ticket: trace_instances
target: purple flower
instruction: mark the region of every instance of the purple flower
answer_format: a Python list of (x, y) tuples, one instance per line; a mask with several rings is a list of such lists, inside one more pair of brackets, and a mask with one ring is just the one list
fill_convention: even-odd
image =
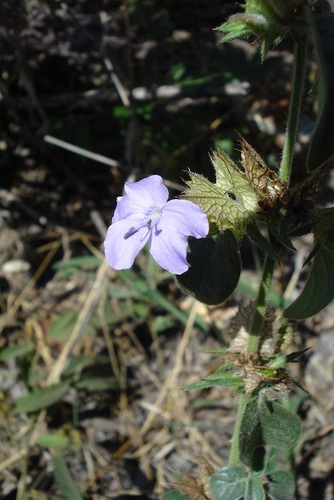
[(187, 251), (187, 237), (203, 238), (207, 235), (209, 228), (207, 216), (198, 206), (187, 200), (174, 200), (168, 201), (168, 190), (160, 176), (154, 175), (134, 183), (125, 182), (125, 195), (117, 199), (117, 204), (111, 225), (108, 230), (105, 241), (105, 255), (110, 266), (116, 270), (127, 269), (131, 267), (138, 252), (148, 243), (151, 255), (161, 267), (174, 274), (181, 274), (188, 270), (189, 264), (186, 259)]

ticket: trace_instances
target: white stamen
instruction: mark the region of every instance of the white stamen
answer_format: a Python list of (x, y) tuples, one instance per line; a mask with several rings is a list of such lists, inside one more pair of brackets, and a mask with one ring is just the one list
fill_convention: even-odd
[(147, 227), (147, 231), (141, 239), (142, 242), (145, 239), (147, 235), (157, 223), (161, 216), (162, 212), (161, 208), (156, 207), (152, 207), (146, 214), (146, 215), (143, 219), (143, 221), (136, 226), (131, 227), (124, 236), (124, 239), (128, 239), (141, 229), (145, 227)]

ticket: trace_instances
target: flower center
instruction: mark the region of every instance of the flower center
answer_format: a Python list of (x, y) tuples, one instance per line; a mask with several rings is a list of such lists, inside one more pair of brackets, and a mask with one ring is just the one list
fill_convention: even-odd
[(162, 210), (160, 208), (156, 207), (152, 207), (146, 214), (146, 216), (151, 224), (155, 224), (157, 222), (161, 215), (162, 214)]
[[(127, 239), (137, 232), (141, 229), (146, 227), (147, 231), (142, 238), (142, 240), (146, 238), (148, 232), (150, 232), (156, 225), (162, 214), (162, 209), (156, 207), (152, 207), (146, 212), (145, 216), (139, 224), (130, 228), (124, 236), (124, 239)], [(160, 230), (159, 232), (155, 227), (156, 234), (159, 234)]]

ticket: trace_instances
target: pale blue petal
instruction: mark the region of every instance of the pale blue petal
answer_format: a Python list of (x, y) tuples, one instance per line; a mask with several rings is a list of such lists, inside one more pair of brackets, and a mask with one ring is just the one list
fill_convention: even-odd
[(209, 230), (209, 224), (206, 214), (195, 204), (187, 200), (171, 200), (164, 206), (160, 220), (154, 227), (149, 242), (150, 252), (153, 257), (159, 264), (163, 268), (174, 274), (182, 274), (188, 270), (189, 264), (186, 258), (188, 245), (187, 236), (193, 236), (197, 238), (205, 237)]
[(167, 187), (163, 183), (161, 176), (153, 175), (134, 183), (125, 182), (125, 191), (129, 198), (133, 204), (144, 209), (155, 207), (161, 208), (167, 201), (169, 195)]
[(148, 211), (152, 208), (162, 208), (168, 200), (168, 190), (160, 176), (156, 175), (153, 175), (149, 177), (133, 183), (125, 182), (125, 189), (126, 195), (117, 198), (117, 205), (112, 220), (113, 223), (119, 220), (129, 217), (133, 217), (144, 218)]
[(196, 238), (203, 238), (208, 234), (209, 228), (209, 224), (207, 216), (205, 212), (195, 204), (193, 202), (186, 200), (172, 200), (167, 203), (163, 209), (162, 216), (159, 222), (159, 226), (168, 231), (174, 231), (185, 236), (192, 236)]
[(162, 268), (174, 274), (181, 274), (187, 271), (189, 267), (189, 264), (186, 259), (188, 243), (186, 237), (176, 233), (172, 234), (164, 229), (159, 233), (156, 236), (153, 229), (149, 242), (149, 246), (151, 255)]
[(129, 217), (134, 218), (138, 218), (138, 219), (143, 217), (143, 211), (138, 211), (138, 207), (130, 200), (128, 195), (117, 198), (117, 203), (112, 220), (112, 223), (116, 222), (122, 219)]
[(132, 230), (139, 225), (135, 221), (128, 219), (124, 219), (114, 223), (109, 227), (104, 244), (106, 258), (110, 267), (116, 270), (129, 269), (133, 264), (135, 258), (138, 253), (144, 246), (149, 239), (150, 231), (147, 226), (141, 228), (136, 231)]
[[(117, 199), (117, 204), (111, 225), (108, 230), (105, 242), (105, 253), (109, 265), (116, 270), (131, 268), (137, 254), (148, 240), (152, 257), (165, 269), (175, 274), (182, 274), (190, 267), (186, 259), (188, 246), (187, 237), (192, 236), (196, 238), (206, 237), (209, 227), (206, 214), (195, 204), (187, 200), (173, 200), (168, 202), (168, 191), (160, 176), (154, 175), (137, 182), (125, 184), (125, 195)], [(155, 223), (154, 218), (157, 213), (156, 209), (162, 209), (160, 219)], [(147, 225), (152, 222), (152, 229)]]

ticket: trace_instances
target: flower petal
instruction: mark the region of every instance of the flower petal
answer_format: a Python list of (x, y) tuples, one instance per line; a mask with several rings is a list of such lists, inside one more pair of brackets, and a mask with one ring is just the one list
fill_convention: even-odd
[(206, 214), (195, 204), (187, 200), (171, 200), (163, 208), (161, 217), (157, 224), (153, 228), (149, 241), (150, 251), (153, 257), (159, 264), (163, 268), (174, 274), (182, 274), (188, 270), (189, 264), (186, 258), (188, 245), (187, 236), (193, 236), (197, 238), (205, 237), (209, 230), (209, 224)]
[(128, 269), (132, 266), (135, 258), (138, 253), (144, 246), (148, 240), (151, 232), (147, 226), (142, 227), (137, 230), (135, 229), (136, 225), (132, 219), (125, 219), (116, 221), (109, 227), (104, 244), (106, 258), (110, 267), (117, 270)]
[(133, 183), (127, 182), (125, 184), (125, 195), (117, 198), (117, 205), (112, 220), (113, 223), (124, 218), (131, 217), (143, 218), (151, 208), (162, 208), (168, 200), (168, 190), (160, 176), (156, 175), (153, 175), (149, 177)]
[(167, 187), (163, 183), (161, 176), (153, 175), (134, 183), (125, 182), (125, 191), (131, 201), (131, 203), (144, 208), (156, 207), (160, 208), (167, 202), (169, 194)]
[(117, 198), (117, 204), (112, 219), (112, 223), (116, 222), (120, 220), (128, 217), (140, 219), (143, 217), (143, 213), (138, 211), (138, 207), (131, 202), (128, 195), (126, 195)]
[(171, 200), (165, 205), (159, 225), (162, 227), (172, 231), (172, 228), (179, 233), (185, 236), (192, 236), (196, 238), (203, 238), (208, 234), (209, 228), (209, 224), (207, 216), (205, 212), (193, 202), (186, 200)]
[(189, 264), (186, 259), (188, 243), (186, 237), (177, 233), (172, 234), (164, 229), (159, 233), (154, 235), (154, 229), (149, 240), (149, 246), (151, 255), (162, 268), (174, 274), (181, 274), (187, 271), (189, 267)]
[(188, 242), (187, 237), (192, 235), (196, 238), (205, 237), (210, 229), (206, 214), (195, 204), (187, 200), (173, 200), (168, 202), (168, 190), (159, 175), (154, 175), (134, 183), (125, 183), (125, 195), (117, 199), (117, 204), (111, 225), (108, 230), (105, 242), (105, 252), (108, 263), (114, 269), (126, 269), (131, 267), (137, 254), (148, 240), (152, 257), (165, 269), (175, 274), (182, 274), (190, 267), (186, 259)]

